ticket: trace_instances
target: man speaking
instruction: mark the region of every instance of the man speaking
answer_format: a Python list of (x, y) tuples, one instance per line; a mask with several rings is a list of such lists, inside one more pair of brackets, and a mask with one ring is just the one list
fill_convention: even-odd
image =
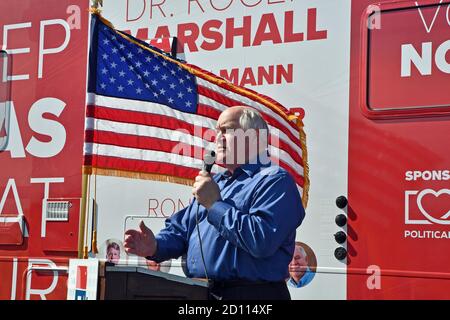
[(227, 170), (212, 177), (207, 171), (201, 171), (195, 180), (192, 193), (196, 198), (190, 205), (167, 219), (165, 228), (156, 235), (141, 222), (139, 230), (126, 230), (124, 244), (126, 251), (159, 262), (186, 255), (186, 267), (189, 277), (213, 279), (211, 293), (217, 299), (291, 299), (285, 281), (288, 277), (288, 266), (294, 253), (296, 229), (301, 223), (305, 214), (297, 187), (292, 177), (282, 168), (272, 165), (269, 159), (267, 150), (269, 133), (267, 124), (258, 112), (249, 107), (237, 106), (226, 109), (219, 117), (217, 123), (216, 150), (216, 163), (224, 166)]

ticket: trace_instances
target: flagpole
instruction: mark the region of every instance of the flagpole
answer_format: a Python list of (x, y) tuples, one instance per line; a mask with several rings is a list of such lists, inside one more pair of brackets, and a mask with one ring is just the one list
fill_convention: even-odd
[[(97, 243), (97, 217), (96, 210), (97, 212), (96, 203), (96, 188), (97, 178), (96, 180), (97, 173), (92, 170), (96, 170), (91, 166), (87, 166), (89, 167), (84, 167), (85, 171), (83, 172), (88, 174), (88, 188), (85, 194), (88, 200), (87, 205), (87, 210), (88, 212), (86, 216), (86, 204), (83, 208), (84, 212), (83, 217), (83, 221), (79, 224), (84, 226), (84, 231), (83, 236), (84, 242), (82, 246), (83, 252), (83, 257), (86, 258), (89, 256), (89, 253), (98, 254)], [(91, 18), (92, 14), (100, 16), (102, 11), (98, 7), (103, 5), (103, 0), (92, 0), (92, 5), (90, 9), (91, 14), (90, 16)], [(94, 193), (93, 197), (94, 201), (91, 201), (91, 191), (92, 187), (91, 182), (92, 174), (95, 173), (93, 184), (94, 182)], [(92, 203), (92, 216), (91, 227), (89, 231), (89, 215), (91, 211), (89, 209)], [(90, 17), (90, 29), (89, 33), (91, 34), (92, 30), (91, 19)], [(90, 233), (90, 251), (88, 245), (89, 235)], [(89, 53), (89, 62), (91, 62), (91, 57)], [(89, 87), (89, 81), (90, 81), (88, 76), (88, 89)], [(89, 41), (94, 41), (91, 37)], [(92, 46), (92, 43), (89, 44)]]
[(91, 243), (91, 248), (90, 252), (94, 254), (98, 254), (97, 241), (97, 222), (98, 218), (97, 211), (97, 199), (96, 195), (97, 187), (97, 173), (95, 170), (94, 175), (94, 200), (92, 214)]
[(86, 228), (85, 224), (86, 222), (86, 205), (87, 200), (88, 184), (89, 174), (85, 173), (85, 168), (83, 168), (82, 179), (82, 190), (81, 209), (79, 223), (79, 230), (78, 237), (79, 235), (78, 244), (78, 258), (82, 258), (87, 259), (86, 249), (84, 246), (85, 242), (85, 238)]

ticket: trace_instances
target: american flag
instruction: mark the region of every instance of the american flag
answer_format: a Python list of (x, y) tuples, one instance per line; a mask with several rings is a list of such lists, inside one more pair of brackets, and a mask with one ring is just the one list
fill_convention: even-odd
[(237, 86), (201, 68), (173, 58), (160, 50), (125, 33), (115, 30), (108, 21), (94, 13), (91, 23), (91, 40), (89, 62), (89, 77), (85, 132), (84, 162), (87, 173), (113, 175), (167, 181), (190, 184), (203, 166), (203, 157), (205, 150), (214, 150), (214, 136), (208, 133), (215, 129), (217, 119), (222, 111), (231, 106), (246, 105), (257, 109), (270, 126), (269, 151), (273, 160), (291, 174), (302, 191), (303, 204), (306, 206), (309, 183), (305, 139), (301, 121), (292, 121), (293, 117), (282, 105), (271, 99), (246, 88)]

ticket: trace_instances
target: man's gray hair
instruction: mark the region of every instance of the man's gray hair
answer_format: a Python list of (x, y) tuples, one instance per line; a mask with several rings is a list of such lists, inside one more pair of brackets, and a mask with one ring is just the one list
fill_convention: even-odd
[[(268, 156), (269, 154), (268, 142), (270, 135), (268, 125), (259, 112), (253, 108), (245, 107), (242, 111), (239, 120), (240, 126), (247, 136), (252, 131), (258, 132), (259, 140), (257, 145), (253, 145), (249, 148), (255, 148), (260, 154), (264, 149)], [(239, 153), (237, 159), (244, 154)], [(268, 158), (268, 159), (270, 163), (270, 159)]]
[(308, 256), (304, 248), (300, 245), (296, 244), (296, 248), (298, 248), (298, 249), (304, 257), (307, 257)]
[(268, 135), (269, 130), (266, 122), (262, 117), (260, 113), (256, 110), (251, 108), (244, 108), (239, 120), (241, 128), (245, 131), (245, 130), (252, 129), (265, 129)]

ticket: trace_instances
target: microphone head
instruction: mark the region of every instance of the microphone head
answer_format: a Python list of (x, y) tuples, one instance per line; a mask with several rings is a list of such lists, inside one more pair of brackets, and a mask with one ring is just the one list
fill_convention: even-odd
[(216, 156), (215, 152), (212, 150), (208, 151), (207, 151), (204, 156), (204, 162), (207, 164), (214, 164)]
[(216, 156), (215, 152), (212, 150), (208, 151), (207, 151), (204, 156), (204, 161), (203, 170), (209, 173), (211, 172), (212, 166), (213, 166), (215, 162)]

